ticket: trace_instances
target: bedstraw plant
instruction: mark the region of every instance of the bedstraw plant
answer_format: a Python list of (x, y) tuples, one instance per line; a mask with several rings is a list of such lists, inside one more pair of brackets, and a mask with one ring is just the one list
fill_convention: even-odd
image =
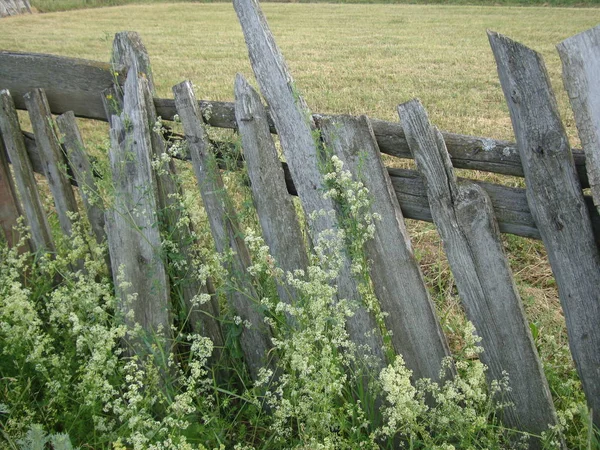
[[(261, 238), (255, 214), (248, 212), (249, 203), (245, 194), (230, 194), (230, 200), (244, 206), (244, 238), (253, 259), (248, 271), (259, 297), (247, 299), (263, 311), (273, 336), (271, 353), (277, 356), (277, 367), (265, 366), (254, 383), (244, 368), (236, 338), (246, 324), (225, 302), (227, 290), (237, 288), (235, 274), (225, 273), (223, 261), (230, 256), (217, 254), (209, 241), (206, 220), (196, 198), (182, 192), (163, 214), (177, 216), (176, 227), (194, 225), (193, 243), (198, 258), (184, 269), (203, 282), (212, 277), (220, 303), (219, 320), (225, 336), (225, 347), (216, 359), (213, 341), (191, 331), (179, 288), (171, 292), (176, 313), (170, 346), (160, 358), (150, 352), (124, 352), (123, 338), (137, 328), (128, 328), (119, 311), (113, 283), (105, 265), (106, 246), (96, 244), (85, 222), (76, 219), (72, 237), (60, 241), (56, 255), (21, 253), (2, 244), (0, 255), (0, 437), (8, 448), (88, 448), (122, 450), (129, 449), (327, 449), (388, 448), (435, 449), (488, 448), (492, 449), (525, 448), (527, 436), (503, 427), (499, 419), (504, 404), (502, 394), (510, 389), (509, 377), (487, 384), (476, 331), (469, 323), (460, 334), (461, 350), (445, 362), (445, 367), (455, 366), (457, 374), (438, 384), (426, 379), (414, 380), (403, 359), (388, 348), (389, 364), (380, 371), (363, 358), (345, 330), (345, 321), (353, 315), (358, 299), (337, 298), (336, 281), (344, 255), (349, 255), (363, 300), (378, 317), (381, 330), (385, 329), (368, 274), (369, 262), (361, 248), (372, 237), (378, 217), (370, 211), (370, 196), (364, 185), (346, 170), (340, 160), (330, 154), (324, 195), (336, 200), (337, 210), (315, 213), (337, 215), (341, 227), (320, 232), (310, 247), (310, 267), (285, 274)], [(569, 403), (562, 414), (564, 430), (578, 424), (577, 444), (591, 443), (581, 402)], [(164, 233), (162, 253), (169, 271), (177, 274), (186, 263), (176, 242)], [(185, 148), (167, 148), (152, 165), (161, 176), (167, 175), (171, 159), (185, 152)], [(290, 304), (278, 300), (275, 282), (298, 293)], [(244, 191), (244, 181), (231, 180), (226, 185)], [(553, 434), (544, 437), (547, 449), (557, 446)], [(559, 357), (552, 369), (558, 371), (566, 361)], [(197, 302), (209, 301), (209, 295), (198, 293)], [(150, 336), (146, 348), (159, 349)]]

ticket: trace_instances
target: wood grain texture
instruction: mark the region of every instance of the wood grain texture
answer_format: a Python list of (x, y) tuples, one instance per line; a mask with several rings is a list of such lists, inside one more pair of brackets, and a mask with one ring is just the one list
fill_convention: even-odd
[(208, 218), (217, 251), (223, 255), (230, 250), (234, 252), (226, 269), (237, 285), (228, 291), (228, 299), (233, 309), (249, 326), (243, 326), (240, 338), (240, 343), (251, 375), (256, 381), (260, 368), (271, 365), (272, 361), (269, 361), (269, 351), (272, 347), (270, 330), (264, 322), (264, 314), (258, 300), (258, 295), (248, 276), (247, 269), (251, 264), (250, 255), (242, 236), (233, 206), (229, 200), (206, 132), (190, 82), (183, 82), (173, 88), (177, 108), (186, 136), (200, 192)]
[(0, 89), (9, 89), (14, 99), (15, 104), (18, 109), (26, 109), (23, 98), (24, 94), (36, 88), (44, 89), (53, 114), (60, 114), (72, 110), (77, 116), (107, 121), (101, 99), (101, 92), (112, 86), (116, 78), (121, 85), (124, 80), (123, 75), (118, 68), (113, 70), (110, 64), (94, 61), (41, 54), (0, 51)]
[[(172, 291), (177, 292), (183, 303), (180, 307), (186, 315), (179, 319), (188, 321), (193, 331), (210, 338), (214, 346), (210, 361), (214, 362), (220, 359), (225, 344), (219, 320), (220, 309), (211, 278), (203, 281), (197, 277), (198, 268), (196, 262), (202, 259), (194, 244), (192, 224), (188, 222), (181, 200), (184, 194), (173, 159), (169, 159), (165, 164), (154, 170), (156, 180), (160, 227), (163, 237), (175, 244), (178, 250), (178, 255), (171, 259), (169, 272)], [(153, 128), (150, 133), (151, 143), (151, 156), (154, 161), (163, 161), (163, 155), (168, 154), (168, 144), (160, 131)], [(152, 100), (152, 95), (149, 84), (143, 83), (145, 105), (147, 110), (149, 125), (156, 124), (158, 119)], [(210, 300), (201, 304), (198, 300), (202, 294), (209, 294)]]
[(369, 268), (374, 290), (385, 316), (386, 327), (392, 332), (391, 340), (396, 352), (402, 355), (407, 367), (412, 370), (414, 379), (427, 378), (439, 382), (443, 359), (450, 355), (449, 349), (419, 267), (414, 255), (402, 213), (388, 173), (382, 162), (380, 153), (367, 117), (336, 116), (320, 120), (318, 124), (327, 147), (344, 162), (344, 167), (370, 191), (372, 212), (380, 216), (381, 220), (375, 222), (375, 233), (373, 239), (366, 242), (364, 246), (365, 254), (369, 261)]
[(31, 232), (31, 242), (34, 252), (51, 252), (55, 250), (45, 212), (40, 199), (35, 178), (27, 152), (14, 103), (10, 94), (7, 90), (1, 90), (0, 95), (1, 106), (0, 113), (0, 130), (9, 156), (12, 164), (17, 188), (22, 202), (27, 222)]
[[(475, 326), (484, 350), (480, 357), (489, 368), (488, 377), (489, 381), (502, 379), (504, 372), (508, 373), (511, 389), (501, 400), (513, 402), (514, 406), (503, 409), (503, 420), (509, 426), (538, 435), (552, 425), (557, 425), (557, 419), (549, 389), (508, 263), (505, 257), (490, 199), (479, 186), (468, 182), (458, 184), (441, 133), (430, 125), (426, 112), (417, 99), (401, 105), (398, 109), (402, 125), (420, 171), (424, 176), (433, 218), (441, 237), (468, 318)], [(541, 448), (541, 442), (530, 442), (530, 448)]]
[(29, 1), (30, 0), (0, 0), (0, 17), (4, 17), (23, 14), (26, 13), (32, 13), (31, 7)]
[(148, 81), (148, 87), (153, 95), (155, 91), (155, 87), (151, 65), (149, 55), (143, 42), (140, 35), (134, 31), (123, 31), (116, 34), (113, 41), (113, 48), (111, 58), (111, 66), (114, 68), (121, 68), (127, 71), (131, 68), (133, 63), (135, 63), (139, 74)]
[[(315, 134), (316, 130), (311, 114), (303, 98), (296, 92), (293, 80), (282, 55), (275, 42), (272, 34), (256, 0), (234, 0), (234, 8), (238, 16), (249, 52), (250, 61), (262, 93), (270, 107), (273, 120), (279, 134), (281, 145), (306, 216), (322, 211), (327, 212), (336, 210), (336, 206), (332, 200), (323, 196), (324, 181), (319, 167), (322, 150)], [(347, 319), (346, 327), (351, 340), (359, 346), (364, 356), (369, 356), (379, 368), (384, 365), (383, 342), (375, 318), (365, 307), (358, 291), (356, 281), (352, 279), (349, 256), (344, 255), (339, 275), (337, 281), (339, 297), (354, 302), (355, 314)], [(314, 244), (318, 241), (320, 235), (327, 230), (338, 229), (337, 219), (329, 214), (317, 215), (314, 220), (309, 220), (309, 231)]]
[(557, 46), (558, 51), (562, 61), (564, 84), (569, 96), (583, 149), (586, 155), (586, 165), (589, 183), (596, 208), (600, 211), (600, 83), (598, 79), (600, 72), (600, 25), (565, 40)]
[(62, 232), (68, 237), (72, 232), (72, 220), (69, 214), (78, 212), (77, 204), (66, 170), (66, 160), (56, 134), (54, 123), (44, 91), (40, 89), (34, 89), (23, 96), (28, 110), (38, 149), (44, 173), (53, 197), (54, 203)]
[(0, 227), (7, 244), (11, 249), (20, 241), (20, 236), (15, 227), (17, 226), (19, 217), (23, 215), (22, 209), (18, 197), (16, 189), (10, 169), (5, 145), (0, 132)]
[[(242, 141), (243, 152), (253, 193), (253, 197), (263, 236), (278, 267), (287, 272), (298, 270), (306, 270), (309, 264), (304, 239), (292, 200), (287, 191), (284, 172), (275, 147), (269, 128), (266, 111), (257, 93), (239, 73), (235, 80), (236, 117)], [(280, 301), (292, 304), (299, 297), (295, 288), (278, 282), (277, 289)], [(288, 315), (288, 323), (292, 324), (292, 319)]]
[(521, 157), (527, 186), (526, 194), (530, 209), (548, 253), (549, 259), (557, 284), (562, 307), (565, 315), (570, 347), (589, 405), (594, 410), (594, 423), (600, 426), (600, 317), (600, 256), (594, 238), (588, 211), (574, 167), (570, 149), (542, 57), (532, 50), (506, 37), (493, 32), (488, 32), (490, 43), (497, 63), (500, 80), (509, 109), (512, 123)]
[[(132, 69), (128, 75), (124, 90), (124, 108), (121, 115), (113, 117), (110, 131), (111, 143), (109, 155), (114, 191), (113, 203), (106, 213), (106, 228), (115, 288), (120, 299), (119, 308), (130, 329), (137, 323), (141, 326), (143, 336), (131, 335), (127, 338), (130, 343), (140, 344), (149, 338), (156, 340), (158, 345), (166, 346), (171, 332), (169, 284), (164, 264), (161, 258), (161, 239), (158, 226), (157, 205), (150, 157), (151, 151), (151, 142), (143, 89), (144, 79), (138, 79), (136, 71)], [(161, 337), (155, 334), (162, 329)]]
[(57, 117), (56, 122), (62, 135), (67, 162), (72, 171), (75, 180), (79, 189), (85, 210), (97, 243), (102, 244), (106, 239), (106, 233), (104, 227), (105, 223), (103, 202), (99, 195), (98, 189), (91, 164), (73, 112), (71, 111)]

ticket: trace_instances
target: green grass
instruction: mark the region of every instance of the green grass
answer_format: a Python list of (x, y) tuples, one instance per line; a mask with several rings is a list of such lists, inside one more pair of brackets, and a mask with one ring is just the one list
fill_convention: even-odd
[[(283, 2), (298, 3), (373, 3), (396, 4), (430, 4), (498, 6), (499, 5), (519, 5), (530, 6), (534, 5), (549, 6), (573, 6), (577, 7), (596, 6), (600, 5), (600, 0), (288, 0)], [(181, 2), (210, 3), (214, 0), (32, 0), (30, 3), (40, 11), (47, 12), (108, 6), (123, 5), (133, 3), (154, 3)]]
[[(264, 10), (276, 39), (292, 70), (297, 85), (314, 111), (340, 113), (365, 114), (382, 119), (397, 120), (396, 105), (415, 97), (421, 98), (434, 123), (443, 129), (460, 133), (512, 139), (511, 127), (485, 30), (491, 29), (507, 35), (535, 49), (544, 55), (570, 135), (575, 138), (576, 132), (560, 76), (560, 62), (554, 47), (560, 41), (597, 24), (600, 20), (600, 10), (590, 9), (407, 5), (264, 4)], [(231, 4), (179, 4), (135, 5), (18, 17), (4, 19), (0, 28), (0, 48), (6, 49), (41, 52), (108, 61), (113, 34), (124, 29), (139, 31), (149, 52), (160, 96), (171, 96), (170, 87), (188, 78), (199, 86), (199, 97), (232, 101), (235, 72), (252, 75), (242, 34)]]

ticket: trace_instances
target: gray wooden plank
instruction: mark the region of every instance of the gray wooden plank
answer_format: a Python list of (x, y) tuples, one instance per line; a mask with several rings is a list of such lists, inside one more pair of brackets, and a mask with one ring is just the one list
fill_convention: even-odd
[(155, 87), (151, 65), (149, 56), (146, 48), (142, 41), (141, 37), (136, 31), (123, 31), (115, 34), (111, 58), (111, 63), (112, 67), (122, 68), (127, 71), (132, 67), (134, 61), (138, 71), (148, 82), (148, 87), (153, 95), (155, 92)]
[[(540, 235), (527, 203), (524, 189), (511, 187), (477, 180), (470, 180), (485, 190), (490, 197), (501, 232), (541, 240)], [(407, 169), (387, 168), (403, 214), (405, 218), (433, 222), (428, 201), (421, 175), (416, 171)], [(27, 150), (34, 172), (44, 174), (37, 150), (35, 139), (31, 133), (23, 132)], [(588, 208), (596, 241), (600, 246), (600, 215), (594, 206), (591, 196), (583, 196)], [(298, 195), (286, 163), (282, 163), (287, 188), (290, 195)], [(75, 179), (71, 178), (71, 183), (75, 185)], [(187, 154), (182, 159), (190, 159)], [(459, 177), (459, 181), (464, 179)]]
[[(173, 160), (169, 159), (168, 163), (154, 172), (157, 190), (157, 203), (160, 211), (159, 216), (161, 232), (164, 238), (174, 242), (179, 250), (180, 255), (176, 264), (171, 264), (169, 271), (172, 292), (178, 292), (192, 330), (211, 339), (214, 346), (210, 361), (218, 361), (225, 346), (224, 340), (219, 321), (220, 309), (217, 297), (211, 280), (201, 280), (195, 275), (198, 269), (196, 261), (200, 260), (201, 256), (194, 250), (193, 239), (193, 229), (191, 223), (185, 224), (185, 214), (179, 199), (183, 198), (183, 188), (178, 181), (178, 174)], [(153, 160), (160, 161), (163, 154), (168, 153), (168, 145), (161, 133), (153, 128), (150, 133), (151, 143), (151, 156)], [(158, 119), (152, 100), (152, 95), (149, 83), (144, 83), (143, 88), (149, 124), (156, 124)], [(201, 294), (210, 294), (210, 300), (202, 304), (198, 304), (198, 299)], [(145, 77), (143, 72), (137, 76)], [(135, 67), (139, 69), (136, 62)]]
[[(16, 189), (10, 169), (5, 145), (0, 132), (0, 227), (7, 244), (11, 249), (20, 241), (20, 235), (16, 229), (18, 222), (18, 218), (23, 214)], [(27, 250), (28, 245), (24, 245), (23, 250)]]
[(589, 183), (596, 208), (600, 211), (600, 84), (597, 79), (600, 72), (600, 25), (563, 41), (557, 47), (562, 62), (564, 83), (569, 96), (583, 149), (586, 155), (586, 166)]
[[(158, 226), (157, 208), (150, 156), (151, 141), (143, 91), (144, 80), (138, 78), (135, 70), (130, 70), (124, 89), (124, 108), (121, 116), (113, 116), (110, 133), (111, 141), (109, 156), (114, 188), (114, 199), (106, 214), (106, 228), (116, 292), (120, 299), (119, 308), (128, 326), (132, 328), (139, 323), (145, 336), (129, 335), (128, 342), (140, 344), (149, 338), (160, 345), (166, 346), (171, 332), (169, 283), (161, 255), (161, 239)], [(162, 336), (155, 335), (161, 330)]]
[[(454, 167), (458, 168), (484, 171), (514, 176), (523, 177), (523, 172), (516, 143), (484, 137), (469, 136), (446, 132), (442, 132)], [(406, 159), (413, 159), (400, 124), (376, 119), (370, 119), (375, 136), (381, 152), (393, 156)], [(225, 102), (215, 102), (199, 100), (201, 112), (210, 126), (221, 128), (236, 128), (233, 104)], [(171, 120), (175, 113), (174, 100), (154, 98), (158, 114), (166, 120)], [(573, 155), (582, 187), (588, 187), (587, 173), (585, 167), (585, 155), (580, 149), (573, 149)], [(277, 133), (270, 113), (269, 122), (272, 133)], [(326, 115), (314, 113), (313, 117), (317, 119)]]
[(106, 120), (100, 93), (111, 86), (116, 78), (120, 84), (125, 79), (119, 69), (113, 70), (109, 64), (101, 62), (43, 54), (0, 51), (0, 88), (9, 89), (14, 99), (15, 104), (18, 109), (25, 109), (23, 95), (35, 88), (41, 88), (45, 90), (53, 114), (61, 114), (70, 110), (74, 111), (77, 116), (82, 117)]
[(30, 160), (28, 156), (14, 103), (8, 90), (1, 90), (0, 95), (1, 106), (0, 115), (0, 130), (13, 167), (14, 176), (25, 214), (31, 233), (32, 247), (35, 252), (53, 252), (55, 249), (44, 209), (41, 202)]
[(372, 198), (371, 210), (382, 218), (375, 222), (375, 233), (373, 238), (364, 244), (365, 255), (370, 262), (369, 267), (374, 290), (385, 316), (386, 327), (392, 332), (391, 340), (396, 352), (402, 355), (407, 367), (412, 370), (414, 379), (428, 378), (439, 382), (443, 359), (450, 355), (448, 345), (435, 312), (435, 308), (426, 288), (419, 266), (414, 256), (402, 213), (388, 173), (384, 165), (367, 117), (335, 116), (318, 121), (325, 143), (340, 159), (344, 165), (368, 190)]
[(509, 109), (512, 123), (521, 157), (527, 187), (526, 194), (531, 211), (547, 250), (551, 267), (555, 276), (566, 321), (570, 347), (589, 405), (594, 410), (594, 424), (600, 426), (600, 317), (600, 256), (594, 238), (588, 211), (574, 167), (570, 149), (542, 57), (532, 50), (497, 33), (488, 32), (490, 43), (496, 59), (500, 80)]
[[(270, 107), (273, 120), (278, 131), (284, 154), (306, 215), (310, 217), (313, 213), (335, 211), (337, 207), (330, 198), (324, 198), (323, 193), (324, 182), (319, 167), (322, 150), (311, 114), (302, 96), (298, 93), (283, 57), (276, 44), (263, 14), (257, 2), (252, 0), (234, 0), (234, 6), (244, 34), (249, 53), (251, 64), (263, 95)], [(383, 342), (374, 316), (365, 306), (358, 291), (356, 281), (352, 279), (349, 255), (343, 255), (341, 267), (337, 282), (339, 297), (355, 303), (355, 314), (348, 318), (346, 325), (349, 336), (362, 352), (362, 356), (368, 356), (379, 366), (384, 365)], [(325, 230), (334, 230), (338, 228), (337, 219), (329, 214), (318, 215), (309, 224), (309, 232), (314, 243)]]
[[(297, 269), (306, 270), (309, 264), (305, 242), (291, 197), (287, 193), (284, 172), (271, 136), (266, 112), (258, 94), (239, 73), (235, 80), (236, 116), (242, 141), (243, 152), (253, 193), (253, 198), (263, 235), (277, 266), (287, 272), (293, 273)], [(277, 283), (277, 289), (280, 300), (292, 305), (299, 296), (295, 288), (284, 283)], [(288, 323), (294, 323), (288, 315)]]
[(31, 8), (28, 0), (0, 0), (0, 17), (5, 17), (14, 15), (18, 15), (26, 13), (32, 13)]
[(64, 146), (68, 164), (72, 171), (73, 177), (76, 181), (86, 212), (89, 221), (97, 243), (101, 244), (106, 240), (103, 200), (100, 198), (98, 189), (91, 164), (73, 112), (71, 111), (61, 115), (56, 118), (56, 122), (64, 140)]
[(223, 255), (230, 249), (234, 252), (231, 261), (226, 268), (237, 284), (229, 292), (228, 299), (232, 307), (239, 317), (251, 325), (243, 327), (240, 338), (240, 343), (251, 375), (256, 381), (260, 368), (273, 364), (269, 359), (269, 351), (272, 347), (269, 328), (264, 322), (264, 317), (261, 306), (254, 302), (258, 300), (256, 291), (247, 274), (247, 269), (251, 264), (250, 254), (242, 237), (233, 207), (227, 195), (198, 107), (191, 83), (187, 81), (173, 87), (175, 100), (188, 143), (188, 146), (203, 202), (208, 218), (217, 251)]
[[(504, 371), (508, 373), (511, 391), (504, 394), (502, 400), (512, 402), (514, 406), (503, 409), (503, 419), (506, 424), (517, 429), (539, 435), (549, 427), (558, 423), (548, 386), (509, 266), (504, 254), (490, 200), (483, 189), (472, 183), (458, 183), (441, 134), (429, 122), (426, 112), (417, 99), (399, 106), (398, 110), (403, 127), (420, 172), (424, 175), (433, 218), (441, 237), (468, 318), (474, 324), (484, 349), (479, 358), (489, 367), (488, 376), (490, 380), (502, 380)], [(532, 441), (529, 448), (541, 448), (540, 441)]]
[(44, 172), (53, 198), (61, 229), (65, 235), (70, 236), (72, 231), (72, 221), (68, 213), (78, 213), (76, 200), (66, 172), (66, 161), (57, 137), (53, 119), (43, 90), (35, 89), (27, 93), (24, 97), (34, 133)]

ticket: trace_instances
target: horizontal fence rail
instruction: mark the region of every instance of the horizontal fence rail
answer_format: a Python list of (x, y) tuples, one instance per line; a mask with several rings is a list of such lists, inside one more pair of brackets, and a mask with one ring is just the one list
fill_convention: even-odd
[[(107, 121), (101, 93), (112, 87), (114, 82), (123, 84), (123, 67), (114, 67), (109, 64), (95, 61), (41, 54), (0, 51), (0, 86), (11, 91), (17, 109), (26, 109), (22, 96), (28, 91), (40, 87), (45, 90), (52, 112), (58, 115), (72, 110), (77, 117)], [(524, 177), (520, 157), (515, 143), (483, 137), (479, 137), (442, 132), (454, 168), (478, 170), (505, 175)], [(406, 159), (412, 158), (401, 124), (374, 119), (370, 119), (379, 148), (382, 153)], [(208, 126), (220, 128), (237, 129), (234, 102), (207, 101), (199, 100), (199, 108)], [(170, 99), (153, 98), (157, 114), (165, 120), (172, 120), (176, 114), (175, 100)], [(581, 150), (573, 149), (573, 156), (582, 188), (589, 187), (585, 164), (585, 155)], [(272, 121), (269, 117), (271, 133), (277, 133)], [(22, 73), (28, 73), (28, 77), (22, 77)]]
[[(476, 180), (470, 180), (483, 188), (490, 196), (498, 224), (501, 232), (540, 240), (540, 235), (527, 203), (525, 189)], [(427, 196), (422, 177), (417, 170), (393, 168), (387, 167), (388, 171), (404, 217), (420, 221), (433, 222)], [(23, 132), (24, 140), (33, 169), (36, 173), (43, 174), (43, 169), (34, 134), (27, 132)], [(588, 207), (596, 241), (600, 246), (600, 216), (594, 207), (591, 196), (583, 196)], [(298, 195), (286, 163), (282, 163), (288, 190), (291, 195)], [(75, 184), (75, 180), (71, 177), (71, 182)]]

